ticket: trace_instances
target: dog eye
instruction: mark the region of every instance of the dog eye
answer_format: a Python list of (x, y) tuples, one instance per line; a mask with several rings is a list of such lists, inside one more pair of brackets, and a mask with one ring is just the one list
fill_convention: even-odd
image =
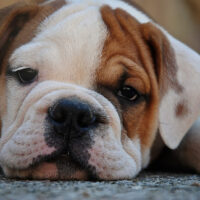
[(29, 84), (33, 82), (37, 77), (38, 73), (38, 71), (30, 68), (26, 68), (16, 71), (16, 74), (19, 81), (23, 84)]
[(133, 101), (137, 100), (140, 95), (139, 94), (133, 87), (129, 86), (125, 86), (127, 85), (124, 86), (119, 90), (117, 94), (118, 94), (118, 96), (128, 99), (129, 101)]

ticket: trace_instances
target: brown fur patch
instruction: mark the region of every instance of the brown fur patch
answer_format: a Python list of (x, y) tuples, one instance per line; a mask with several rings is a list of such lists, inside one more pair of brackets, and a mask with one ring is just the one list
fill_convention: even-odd
[(43, 5), (40, 6), (36, 4), (25, 5), (27, 4), (16, 5), (12, 6), (11, 13), (6, 16), (1, 27), (0, 32), (0, 36), (3, 35), (3, 39), (1, 40), (0, 47), (2, 54), (0, 54), (0, 68), (2, 71), (4, 66), (5, 67), (8, 59), (14, 50), (15, 49), (24, 44), (28, 42), (35, 36), (36, 32), (35, 32), (38, 26), (43, 20), (54, 12), (65, 4), (65, 0), (59, 0)]
[(165, 35), (155, 26), (151, 23), (146, 23), (141, 25), (141, 32), (145, 41), (149, 44), (149, 46), (152, 56), (153, 62), (154, 60), (155, 72), (157, 76), (157, 77), (160, 90), (160, 97), (163, 97), (164, 95), (167, 91), (169, 87), (172, 87), (177, 93), (181, 93), (183, 90), (183, 88), (179, 83), (177, 79), (177, 71), (178, 69), (175, 57), (174, 51)]
[(10, 46), (13, 42), (15, 38), (19, 32), (26, 22), (30, 20), (37, 12), (38, 8), (37, 6), (21, 6), (15, 10), (14, 7), (11, 12), (11, 13), (7, 15), (1, 25), (0, 32), (0, 36), (1, 38), (0, 43), (0, 47), (1, 51), (0, 52), (0, 72), (2, 71), (2, 67), (5, 55), (6, 55)]
[(176, 107), (176, 111), (175, 109), (176, 116), (180, 118), (183, 117), (188, 114), (188, 110), (187, 105), (185, 101), (180, 102)]
[(120, 109), (124, 127), (129, 137), (133, 138), (138, 134), (142, 144), (142, 148), (150, 148), (154, 140), (157, 130), (159, 100), (165, 95), (169, 87), (174, 88), (177, 93), (182, 92), (183, 88), (178, 82), (176, 78), (177, 74), (177, 67), (174, 52), (169, 42), (163, 33), (151, 23), (141, 24), (130, 15), (121, 9), (112, 10), (109, 6), (104, 6), (101, 10), (102, 17), (109, 31), (109, 35), (105, 43), (102, 56), (102, 62), (97, 74), (97, 82), (105, 87), (110, 88), (112, 92), (119, 88), (119, 79), (126, 73), (126, 77), (124, 83), (133, 87), (140, 92), (149, 96), (148, 100), (135, 105), (131, 105), (127, 102), (123, 103), (128, 105), (121, 105)]
[[(176, 92), (181, 93), (183, 90), (183, 86), (181, 86), (178, 82), (176, 77), (177, 75), (177, 63), (176, 63), (174, 51), (165, 35), (155, 26), (151, 23), (144, 23), (146, 24), (142, 24), (140, 28), (142, 33), (143, 37), (148, 44), (149, 42), (149, 50), (150, 50), (155, 67), (155, 71), (159, 80), (160, 93), (160, 97), (162, 97), (166, 92), (169, 87), (170, 86), (175, 89)], [(125, 0), (125, 1), (139, 10), (146, 14), (133, 0)]]
[[(113, 98), (113, 91), (119, 90), (119, 80), (125, 72), (126, 75), (124, 83), (132, 86), (142, 93), (150, 96), (150, 99), (134, 105), (130, 105), (128, 102), (120, 103), (120, 107), (122, 119), (124, 126), (129, 137), (133, 138), (137, 135), (141, 139), (142, 147), (150, 147), (154, 138), (157, 121), (158, 97), (158, 91), (155, 74), (153, 68), (153, 61), (148, 46), (144, 41), (140, 32), (140, 24), (132, 17), (124, 11), (120, 9), (112, 10), (110, 7), (106, 6), (101, 9), (102, 17), (109, 30), (109, 34), (103, 49), (101, 66), (99, 68), (97, 72), (97, 83), (107, 88), (110, 88), (111, 95)], [(116, 94), (114, 99), (117, 99)]]

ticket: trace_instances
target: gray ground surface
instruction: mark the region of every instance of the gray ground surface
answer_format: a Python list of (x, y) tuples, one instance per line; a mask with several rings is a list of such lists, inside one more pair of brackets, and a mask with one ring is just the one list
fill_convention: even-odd
[(179, 174), (159, 173), (155, 173), (143, 172), (142, 174), (133, 180), (129, 181), (122, 181), (100, 182), (88, 182), (72, 181), (68, 182), (62, 181), (32, 181), (10, 180), (4, 178), (0, 175), (0, 200), (31, 200), (35, 199), (42, 200), (49, 199), (47, 200), (52, 200), (56, 199), (61, 200), (86, 200), (84, 199), (91, 200), (101, 200), (99, 199), (105, 200), (109, 199), (110, 200), (144, 200), (142, 199), (155, 200), (159, 199), (164, 200), (200, 200), (200, 176), (196, 175), (188, 174)]

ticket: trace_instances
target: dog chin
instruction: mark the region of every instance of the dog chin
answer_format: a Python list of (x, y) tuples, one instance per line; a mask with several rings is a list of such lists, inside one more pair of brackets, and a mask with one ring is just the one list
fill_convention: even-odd
[(67, 155), (63, 155), (59, 157), (52, 161), (48, 161), (40, 162), (29, 167), (25, 169), (12, 169), (5, 167), (4, 170), (5, 175), (10, 178), (25, 179), (29, 179), (46, 180), (44, 179), (53, 180), (88, 180), (89, 178), (88, 172), (85, 170), (80, 168), (80, 166), (71, 160), (70, 157), (66, 156)]

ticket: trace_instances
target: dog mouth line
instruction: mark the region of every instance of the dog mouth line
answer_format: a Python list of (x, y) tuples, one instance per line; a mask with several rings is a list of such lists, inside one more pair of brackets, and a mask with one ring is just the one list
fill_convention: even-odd
[(68, 145), (67, 147), (61, 149), (56, 151), (49, 155), (41, 155), (40, 157), (40, 154), (37, 158), (33, 159), (32, 163), (26, 168), (34, 168), (40, 165), (40, 164), (45, 162), (50, 163), (55, 163), (59, 160), (64, 159), (65, 161), (69, 161), (69, 163), (72, 162), (74, 163), (75, 162), (71, 153), (70, 152)]
[[(73, 175), (76, 171), (84, 171), (87, 175), (88, 173), (88, 178), (92, 180), (97, 178), (95, 177), (97, 177), (91, 169), (90, 171), (90, 167), (84, 165), (78, 162), (77, 158), (74, 158), (73, 153), (70, 152), (70, 148), (68, 147), (66, 148), (65, 146), (65, 148), (58, 150), (50, 155), (44, 155), (39, 156), (33, 160), (31, 164), (25, 168), (21, 169), (15, 168), (9, 168), (9, 170), (16, 171), (18, 175), (17, 176), (19, 179), (21, 175), (21, 173), (28, 172), (29, 175), (27, 175), (31, 178), (31, 173), (38, 169), (38, 167), (39, 167), (46, 163), (47, 164), (55, 164), (56, 167), (58, 171), (58, 177), (62, 176), (59, 171), (59, 164), (61, 164), (66, 167), (66, 170), (69, 169), (73, 171), (73, 173), (71, 174), (69, 174), (69, 177)], [(67, 174), (70, 172), (66, 171)]]

